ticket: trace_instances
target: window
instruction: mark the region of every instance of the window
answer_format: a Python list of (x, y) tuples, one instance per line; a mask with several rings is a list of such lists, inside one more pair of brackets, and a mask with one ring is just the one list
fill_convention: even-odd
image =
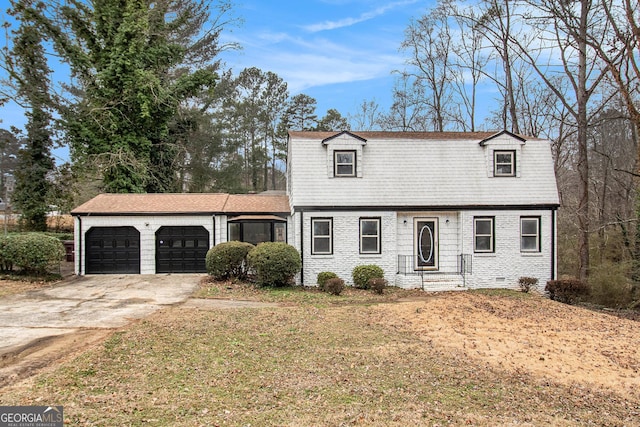
[(494, 176), (515, 176), (515, 151), (494, 151)]
[(377, 254), (381, 253), (380, 244), (380, 218), (360, 218), (360, 254)]
[(334, 151), (334, 176), (339, 177), (352, 177), (356, 176), (356, 151)]
[(317, 255), (328, 254), (332, 254), (332, 218), (311, 218), (312, 232), (312, 254)]
[(231, 220), (228, 224), (228, 241), (235, 241), (249, 242), (255, 245), (262, 242), (286, 242), (286, 222), (274, 220)]
[(490, 253), (494, 252), (494, 217), (476, 217), (474, 220), (474, 251), (481, 253)]
[(541, 248), (540, 243), (540, 217), (521, 217), (520, 223), (521, 227), (521, 252), (540, 252)]

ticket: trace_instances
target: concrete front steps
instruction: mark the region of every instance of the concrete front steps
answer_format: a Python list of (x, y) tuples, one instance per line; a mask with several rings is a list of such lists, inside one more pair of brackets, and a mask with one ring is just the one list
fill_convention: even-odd
[(433, 273), (435, 274), (424, 273), (422, 280), (422, 288), (426, 291), (435, 292), (468, 290), (464, 285), (464, 283), (462, 276), (457, 274), (451, 274)]

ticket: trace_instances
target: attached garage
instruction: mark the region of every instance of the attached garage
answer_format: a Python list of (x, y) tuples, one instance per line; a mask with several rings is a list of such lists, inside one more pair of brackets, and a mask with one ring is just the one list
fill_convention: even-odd
[(206, 273), (206, 252), (218, 243), (234, 239), (252, 238), (259, 233), (270, 233), (259, 241), (286, 241), (288, 230), (288, 215), (290, 210), (287, 196), (281, 193), (234, 195), (219, 193), (200, 194), (190, 193), (175, 194), (101, 194), (74, 209), (71, 213), (74, 217), (75, 270), (77, 275), (90, 274), (143, 274)]
[(121, 227), (91, 227), (86, 234), (86, 274), (114, 274), (118, 273), (129, 274), (140, 274), (140, 234), (136, 228), (128, 226)]
[(209, 247), (209, 233), (203, 226), (162, 226), (156, 232), (156, 273), (201, 273), (206, 272), (205, 258)]

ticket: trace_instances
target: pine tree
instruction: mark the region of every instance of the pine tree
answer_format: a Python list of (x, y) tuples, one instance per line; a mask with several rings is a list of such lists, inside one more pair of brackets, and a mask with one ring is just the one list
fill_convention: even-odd
[[(16, 82), (18, 98), (27, 106), (26, 136), (23, 141), (24, 146), (19, 152), (16, 174), (16, 184), (13, 196), (13, 203), (21, 212), (21, 219), (23, 227), (28, 230), (45, 231), (47, 227), (46, 220), (48, 209), (47, 198), (50, 186), (47, 175), (54, 169), (54, 162), (51, 153), (52, 142), (50, 129), (51, 115), (51, 100), (49, 94), (50, 70), (47, 64), (40, 34), (30, 20), (29, 15), (21, 14), (19, 8), (13, 10), (14, 16), (20, 20), (20, 25), (15, 34), (12, 52), (13, 62), (10, 66), (12, 80)], [(13, 5), (30, 5), (31, 0), (21, 0)]]

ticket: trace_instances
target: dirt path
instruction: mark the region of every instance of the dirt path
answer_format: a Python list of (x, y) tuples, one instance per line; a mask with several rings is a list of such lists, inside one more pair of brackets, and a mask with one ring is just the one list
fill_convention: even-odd
[(113, 330), (96, 329), (92, 330), (83, 330), (62, 335), (51, 336), (33, 341), (26, 345), (14, 348), (0, 355), (0, 389), (14, 384), (45, 370), (54, 368), (63, 362), (78, 356), (92, 347), (102, 342), (111, 334)]
[(462, 363), (485, 364), (499, 369), (532, 375), (543, 381), (547, 379), (569, 385), (599, 387), (622, 394), (640, 395), (640, 328), (637, 322), (554, 302), (545, 298), (519, 299), (464, 293), (450, 293), (422, 300), (377, 307), (376, 312), (379, 321), (416, 333), (431, 346), (445, 350)]

